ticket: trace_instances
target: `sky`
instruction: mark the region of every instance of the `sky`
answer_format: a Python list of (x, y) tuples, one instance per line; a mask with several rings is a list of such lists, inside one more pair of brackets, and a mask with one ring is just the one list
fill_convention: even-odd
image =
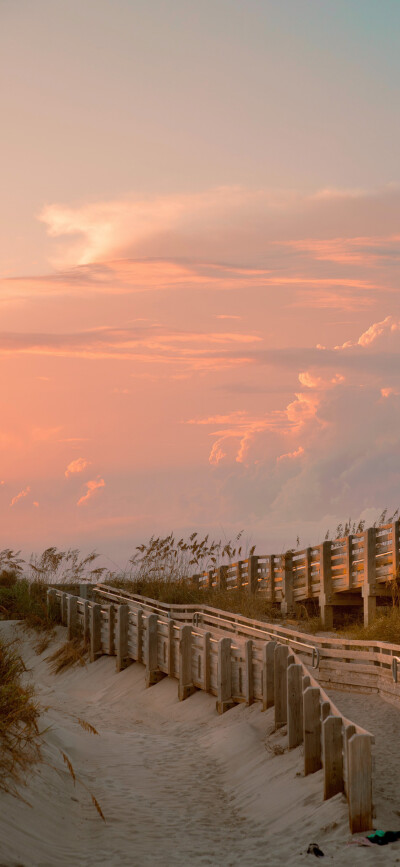
[(0, 547), (36, 553), (51, 545), (100, 551), (109, 567), (124, 567), (136, 546), (153, 535), (198, 533), (228, 540), (242, 530), (247, 544), (263, 555), (316, 543), (345, 519), (373, 521), (385, 507), (392, 513), (400, 504), (400, 162), (400, 4), (393, 0), (172, 0), (0, 0), (0, 110), (2, 121), (0, 176)]

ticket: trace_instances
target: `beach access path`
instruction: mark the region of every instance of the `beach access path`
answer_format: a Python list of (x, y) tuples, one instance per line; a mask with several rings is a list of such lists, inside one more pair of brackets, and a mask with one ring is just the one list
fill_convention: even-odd
[[(217, 714), (213, 696), (199, 691), (184, 702), (178, 702), (176, 681), (167, 678), (146, 690), (144, 667), (136, 662), (117, 675), (113, 658), (103, 656), (94, 663), (53, 676), (45, 659), (65, 638), (65, 630), (59, 626), (57, 640), (39, 657), (33, 650), (34, 639), (12, 622), (0, 622), (0, 634), (6, 639), (18, 634), (22, 654), (44, 709), (41, 720), (44, 763), (38, 766), (22, 793), (31, 806), (0, 792), (0, 867), (102, 867), (146, 867), (152, 865), (189, 865), (295, 867), (313, 862), (314, 856), (306, 854), (309, 843), (318, 843), (325, 854), (325, 862), (341, 865), (400, 863), (400, 842), (385, 847), (361, 848), (349, 844), (348, 808), (343, 794), (323, 802), (321, 771), (304, 779), (302, 748), (280, 754), (286, 744), (285, 729), (274, 733), (274, 709), (261, 713), (259, 702), (250, 707), (240, 704), (222, 716)], [(362, 696), (336, 692), (331, 695), (339, 708), (375, 734), (376, 826), (392, 830), (400, 829), (400, 778), (397, 748), (400, 736), (400, 711), (377, 696)], [(79, 781), (74, 784), (60, 752), (66, 753)], [(93, 793), (107, 820), (104, 824), (91, 801)], [(95, 726), (98, 736), (84, 730), (78, 719)]]

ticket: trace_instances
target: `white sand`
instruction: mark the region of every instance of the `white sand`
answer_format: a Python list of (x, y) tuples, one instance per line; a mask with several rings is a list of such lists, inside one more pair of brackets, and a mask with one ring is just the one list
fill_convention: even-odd
[[(315, 863), (315, 856), (305, 854), (309, 843), (317, 842), (325, 853), (325, 861), (340, 865), (400, 863), (400, 842), (385, 847), (361, 848), (349, 844), (347, 803), (342, 795), (324, 803), (322, 799), (322, 771), (306, 778), (302, 777), (302, 748), (274, 756), (273, 747), (286, 742), (282, 733), (268, 736), (273, 728), (273, 710), (262, 714), (258, 703), (249, 708), (239, 705), (221, 717), (216, 712), (214, 698), (199, 691), (181, 704), (177, 697), (177, 681), (166, 678), (149, 689), (145, 689), (143, 665), (134, 664), (120, 674), (115, 674), (115, 659), (103, 657), (94, 664), (76, 668), (56, 677), (50, 674), (45, 658), (34, 655), (31, 641), (19, 629), (21, 648), (43, 705), (49, 705), (42, 718), (46, 764), (39, 766), (23, 793), (32, 807), (0, 792), (0, 867), (48, 867), (78, 865), (131, 865), (247, 865), (277, 867)], [(335, 701), (345, 714), (370, 728), (377, 737), (377, 826), (393, 830), (400, 828), (400, 760), (397, 755), (400, 731), (400, 711), (378, 698), (335, 693)], [(60, 748), (68, 755), (76, 773), (98, 800), (108, 822), (103, 823), (92, 804), (89, 793), (78, 783), (75, 788), (62, 760)], [(85, 732), (76, 721), (77, 715), (97, 727), (99, 737)], [(15, 633), (15, 624), (0, 623), (3, 636)], [(58, 632), (65, 641), (65, 629)]]

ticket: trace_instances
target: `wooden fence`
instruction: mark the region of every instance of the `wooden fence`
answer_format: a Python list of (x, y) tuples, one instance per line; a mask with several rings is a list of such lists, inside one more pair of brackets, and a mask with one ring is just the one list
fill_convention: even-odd
[[(210, 609), (200, 611), (193, 606), (171, 606), (99, 586), (97, 601), (72, 596), (54, 588), (48, 589), (48, 607), (67, 628), (69, 638), (82, 633), (89, 644), (91, 662), (104, 654), (116, 656), (117, 671), (124, 669), (134, 660), (145, 664), (147, 687), (167, 676), (177, 678), (179, 700), (185, 700), (198, 688), (216, 696), (218, 713), (223, 713), (239, 702), (261, 702), (263, 710), (274, 706), (275, 727), (287, 725), (288, 748), (304, 745), (304, 775), (323, 769), (324, 799), (343, 790), (348, 798), (350, 830), (355, 833), (372, 827), (372, 793), (371, 734), (342, 716), (296, 651), (315, 655), (315, 648), (295, 636), (273, 635), (258, 622)], [(248, 629), (253, 629), (253, 637), (248, 638)]]
[(260, 592), (270, 601), (279, 604), (284, 614), (290, 614), (298, 603), (304, 603), (308, 600), (317, 600), (323, 622), (328, 629), (332, 626), (335, 606), (363, 606), (364, 622), (368, 623), (375, 612), (377, 605), (391, 597), (390, 580), (398, 574), (400, 553), (399, 521), (378, 526), (370, 528), (359, 534), (351, 535), (301, 550), (278, 555), (256, 556), (197, 575), (194, 579), (200, 588), (214, 588)]

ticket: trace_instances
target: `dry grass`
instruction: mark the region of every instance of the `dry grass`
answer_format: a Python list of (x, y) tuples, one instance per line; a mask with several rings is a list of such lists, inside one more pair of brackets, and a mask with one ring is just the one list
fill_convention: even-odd
[(68, 669), (77, 664), (84, 666), (86, 663), (88, 655), (88, 647), (81, 637), (76, 637), (66, 642), (51, 655), (46, 658), (50, 666), (52, 673), (57, 674)]
[(368, 640), (383, 641), (394, 644), (400, 645), (400, 610), (398, 606), (392, 607), (384, 608), (379, 612), (370, 625), (366, 626), (360, 624), (356, 624), (346, 630), (345, 634), (353, 638), (361, 640)]
[(3, 643), (0, 638), (0, 789), (19, 797), (18, 787), (26, 782), (26, 774), (41, 757), (38, 723), (39, 715), (39, 707), (35, 700), (33, 687), (23, 686), (22, 681), (25, 666), (15, 647), (15, 642)]
[(199, 589), (195, 583), (186, 578), (176, 579), (151, 579), (141, 578), (136, 580), (116, 579), (109, 582), (110, 586), (119, 587), (132, 593), (137, 594), (166, 603), (176, 605), (206, 605), (234, 613), (238, 613), (250, 618), (262, 620), (268, 620), (280, 618), (279, 610), (259, 594), (251, 594), (246, 591), (209, 589)]

